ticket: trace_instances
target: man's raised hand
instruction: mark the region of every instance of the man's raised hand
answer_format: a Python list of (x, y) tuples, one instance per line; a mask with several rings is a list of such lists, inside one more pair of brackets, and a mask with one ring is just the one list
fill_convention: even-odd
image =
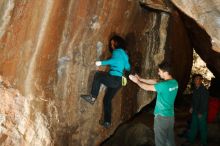
[(137, 83), (139, 81), (137, 77), (133, 75), (129, 75), (129, 79), (135, 83)]

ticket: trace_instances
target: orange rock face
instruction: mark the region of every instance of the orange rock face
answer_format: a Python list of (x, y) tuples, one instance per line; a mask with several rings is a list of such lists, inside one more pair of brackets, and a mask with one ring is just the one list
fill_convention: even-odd
[(52, 144), (54, 144), (53, 143), (48, 127), (48, 121), (44, 114), (43, 114), (32, 106), (32, 102), (35, 102), (33, 98), (27, 97), (22, 96), (18, 90), (12, 88), (10, 84), (7, 80), (2, 80), (0, 83), (0, 95), (1, 99), (0, 114), (0, 124), (1, 122), (0, 131), (0, 136), (1, 142), (0, 140), (1, 145), (43, 145), (48, 146)]
[[(29, 111), (28, 120), (32, 124), (24, 124), (22, 128), (23, 132), (18, 134), (22, 140), (16, 141), (17, 145), (35, 145), (57, 145), (84, 145), (89, 146), (98, 145), (105, 139), (114, 132), (115, 128), (123, 121), (129, 119), (135, 112), (148, 103), (154, 98), (154, 94), (140, 90), (133, 84), (130, 81), (127, 86), (121, 89), (114, 98), (112, 102), (113, 114), (112, 112), (113, 124), (110, 129), (105, 129), (98, 124), (98, 120), (102, 118), (102, 101), (105, 87), (101, 88), (97, 102), (92, 106), (80, 99), (79, 95), (90, 91), (93, 76), (96, 69), (95, 64), (96, 60), (106, 59), (109, 55), (108, 48), (108, 39), (112, 34), (117, 33), (126, 39), (128, 44), (127, 50), (131, 59), (132, 69), (132, 73), (138, 73), (144, 77), (157, 77), (157, 64), (163, 60), (168, 58), (173, 62), (179, 61), (179, 64), (175, 63), (177, 79), (184, 85), (183, 81), (189, 74), (190, 67), (192, 63), (192, 50), (189, 44), (182, 46), (178, 45), (188, 43), (187, 37), (184, 32), (181, 36), (177, 35), (185, 30), (181, 23), (175, 23), (175, 21), (180, 21), (178, 15), (172, 16), (174, 13), (167, 13), (162, 10), (168, 6), (159, 5), (162, 11), (154, 11), (147, 9), (140, 5), (138, 1), (124, 0), (65, 0), (46, 0), (29, 1), (25, 0), (1, 0), (0, 6), (0, 74), (10, 82), (12, 87), (18, 89), (23, 96), (20, 98), (12, 98), (8, 99), (7, 96), (2, 94), (2, 102), (7, 105), (13, 102), (12, 108), (1, 107), (1, 112), (8, 111), (13, 113), (20, 112), (20, 120), (26, 114), (21, 112), (25, 109)], [(5, 132), (1, 141), (3, 144), (13, 140), (13, 135), (17, 134), (17, 131), (10, 133)], [(14, 125), (20, 125), (16, 119), (6, 123), (14, 123)], [(173, 27), (181, 31), (177, 33), (171, 31)], [(38, 129), (39, 124), (43, 126), (43, 130)], [(44, 133), (42, 137), (37, 137), (41, 132)], [(26, 138), (31, 132), (33, 137)], [(21, 103), (16, 106), (16, 99)], [(171, 18), (173, 18), (172, 22), (173, 26), (170, 26)], [(21, 106), (27, 102), (29, 106)], [(29, 131), (30, 127), (34, 127)], [(158, 1), (156, 8), (160, 1)]]

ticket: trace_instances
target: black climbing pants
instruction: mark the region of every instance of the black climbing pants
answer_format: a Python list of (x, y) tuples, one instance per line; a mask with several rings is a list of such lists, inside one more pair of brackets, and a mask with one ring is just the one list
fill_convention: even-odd
[(106, 72), (96, 72), (94, 76), (94, 80), (93, 81), (91, 93), (93, 97), (97, 97), (98, 95), (101, 84), (104, 84), (107, 88), (104, 98), (103, 102), (104, 106), (104, 121), (107, 122), (111, 122), (111, 103), (112, 99), (119, 89), (120, 89), (121, 85), (121, 77), (117, 76), (113, 76)]

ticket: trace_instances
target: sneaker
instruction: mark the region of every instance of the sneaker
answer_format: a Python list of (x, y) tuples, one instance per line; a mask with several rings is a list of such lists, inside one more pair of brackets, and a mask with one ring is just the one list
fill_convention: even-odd
[(100, 120), (99, 123), (101, 125), (105, 128), (110, 128), (111, 124), (111, 122), (105, 122)]
[(90, 95), (81, 95), (80, 97), (84, 99), (86, 101), (93, 105), (95, 102), (96, 98), (95, 98)]

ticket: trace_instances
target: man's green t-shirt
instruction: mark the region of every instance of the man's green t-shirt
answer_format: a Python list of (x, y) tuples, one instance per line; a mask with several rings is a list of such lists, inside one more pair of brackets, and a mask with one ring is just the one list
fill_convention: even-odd
[(174, 102), (177, 94), (178, 88), (178, 84), (176, 80), (172, 79), (173, 80), (166, 80), (158, 83), (154, 85), (155, 88), (157, 92), (157, 96), (155, 108), (154, 113), (155, 117), (156, 115), (165, 116), (174, 116)]

